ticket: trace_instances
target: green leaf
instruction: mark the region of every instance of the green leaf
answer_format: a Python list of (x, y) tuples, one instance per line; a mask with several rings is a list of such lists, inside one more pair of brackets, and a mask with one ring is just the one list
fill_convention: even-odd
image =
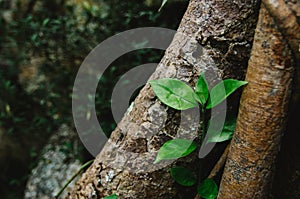
[(110, 195), (103, 198), (105, 199), (118, 199), (117, 195), (115, 194)]
[(208, 137), (207, 143), (217, 142), (221, 142), (226, 141), (231, 139), (233, 135), (233, 132), (226, 132), (222, 131), (221, 133), (213, 136), (209, 138)]
[(212, 136), (208, 138), (207, 143), (214, 142), (221, 142), (226, 141), (231, 139), (234, 133), (235, 128), (236, 124), (236, 118), (231, 118), (233, 119), (226, 120), (223, 128), (221, 132), (221, 133)]
[(210, 100), (206, 108), (209, 109), (219, 104), (224, 100), (236, 90), (240, 87), (248, 83), (246, 81), (242, 81), (231, 79), (227, 79), (220, 82), (214, 87), (212, 89), (210, 93)]
[(154, 163), (157, 163), (161, 161), (162, 160), (168, 160), (180, 158), (188, 155), (194, 151), (197, 147), (197, 144), (194, 142), (190, 140), (182, 139), (175, 139), (167, 141), (159, 150), (156, 159)]
[(195, 97), (198, 102), (202, 105), (206, 105), (205, 104), (209, 96), (209, 91), (206, 80), (204, 74), (205, 73), (202, 73), (199, 78), (195, 88), (196, 97)]
[(42, 23), (43, 28), (44, 27), (49, 23), (50, 19), (48, 18), (46, 18)]
[(166, 79), (153, 80), (149, 81), (150, 85), (151, 85), (154, 92), (159, 99), (165, 104), (175, 109), (180, 110), (185, 110), (191, 108), (197, 107), (198, 106), (197, 101), (196, 101), (194, 92), (191, 87), (188, 86), (188, 85), (181, 81), (174, 79), (168, 78), (164, 78)]
[(196, 183), (196, 179), (194, 173), (191, 171), (183, 167), (172, 167), (170, 170), (171, 175), (174, 180), (179, 184), (185, 186), (192, 186)]
[(217, 197), (218, 193), (218, 187), (214, 180), (207, 178), (197, 187), (198, 194), (202, 197), (206, 199), (213, 199)]
[(163, 0), (161, 5), (158, 11), (159, 13), (161, 10), (167, 2), (169, 0)]
[(89, 2), (85, 1), (83, 3), (84, 10), (85, 9), (89, 11), (91, 8), (91, 4), (90, 6)]

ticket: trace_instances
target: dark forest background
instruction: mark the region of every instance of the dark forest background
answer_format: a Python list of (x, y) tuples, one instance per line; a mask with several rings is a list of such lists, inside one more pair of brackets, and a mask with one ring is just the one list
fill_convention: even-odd
[[(176, 30), (189, 1), (169, 1), (159, 13), (158, 10), (161, 5), (161, 1), (150, 0), (138, 1), (94, 0), (0, 0), (0, 173), (0, 196), (5, 199), (22, 198), (27, 179), (32, 168), (36, 166), (42, 147), (46, 144), (50, 136), (63, 124), (73, 125), (71, 102), (73, 84), (78, 68), (88, 53), (102, 41), (118, 33), (132, 28), (153, 26), (170, 28)], [(158, 62), (162, 56), (164, 52), (157, 50), (139, 50), (122, 56), (111, 65), (100, 80), (96, 100), (97, 114), (107, 119), (100, 121), (104, 131), (109, 135), (116, 125), (111, 114), (110, 97), (114, 85), (122, 75), (131, 68), (140, 64)], [(78, 149), (78, 158), (83, 162), (90, 157), (81, 145)], [(65, 146), (67, 154), (70, 143), (66, 142)]]

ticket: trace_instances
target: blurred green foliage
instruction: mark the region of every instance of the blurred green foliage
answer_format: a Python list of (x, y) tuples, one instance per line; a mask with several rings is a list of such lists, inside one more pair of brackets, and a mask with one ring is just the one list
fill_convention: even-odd
[[(185, 7), (183, 3), (174, 5), (176, 9), (166, 9), (161, 12), (157, 12), (158, 5), (151, 6), (139, 1), (83, 1), (28, 1), (34, 3), (33, 8), (20, 8), (16, 5), (5, 10), (5, 4), (14, 4), (1, 0), (0, 5), (3, 14), (0, 20), (1, 27), (0, 48), (0, 62), (1, 92), (0, 117), (1, 125), (9, 132), (25, 132), (32, 133), (38, 125), (50, 132), (62, 123), (72, 121), (71, 114), (71, 97), (73, 82), (78, 68), (86, 55), (99, 43), (105, 39), (119, 32), (138, 27), (153, 26), (166, 27), (176, 29), (181, 17), (179, 13), (183, 13)], [(142, 50), (122, 57), (113, 64), (99, 83), (101, 88), (111, 88), (121, 75), (131, 67), (143, 63), (158, 62), (163, 52)], [(26, 67), (32, 63), (31, 59), (37, 57), (42, 59), (38, 66), (38, 73), (46, 76), (47, 80), (41, 84), (31, 93), (25, 92), (23, 87), (18, 80), (20, 75), (20, 67)], [(103, 104), (98, 106), (97, 111), (102, 112), (102, 110), (110, 107), (109, 101), (102, 99), (112, 91), (100, 90), (101, 94), (97, 96), (96, 104)], [(6, 20), (3, 13), (10, 12), (11, 18)], [(5, 112), (5, 106), (10, 105), (10, 112)], [(16, 1), (23, 6), (22, 1)], [(112, 131), (111, 127), (106, 131)]]
[[(51, 134), (63, 123), (72, 124), (71, 101), (73, 83), (78, 69), (83, 60), (94, 47), (105, 39), (119, 32), (138, 27), (156, 26), (176, 29), (187, 6), (187, 1), (170, 2), (158, 13), (161, 2), (146, 0), (125, 1), (107, 0), (0, 0), (0, 126), (8, 136), (12, 136), (25, 143), (20, 143), (24, 148), (24, 153), (28, 154), (28, 164), (36, 159), (38, 152)], [(110, 98), (114, 84), (118, 81), (118, 78), (132, 67), (145, 63), (158, 62), (163, 55), (163, 51), (153, 50), (139, 50), (125, 55), (116, 60), (105, 73), (99, 84), (96, 101), (97, 114), (106, 117), (106, 121), (100, 121), (103, 129), (108, 135), (116, 125), (113, 119), (110, 108)], [(26, 176), (30, 170), (29, 165), (25, 168), (19, 169), (15, 167), (8, 168), (7, 173), (0, 179), (1, 183), (9, 184), (1, 190), (8, 190), (0, 196), (6, 198), (20, 198), (26, 181)], [(16, 161), (11, 164), (19, 164)], [(15, 172), (11, 176), (10, 172)]]

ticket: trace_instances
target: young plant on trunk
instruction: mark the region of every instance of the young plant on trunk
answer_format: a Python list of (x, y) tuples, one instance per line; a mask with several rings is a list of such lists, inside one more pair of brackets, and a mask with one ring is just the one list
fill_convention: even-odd
[[(192, 140), (182, 139), (173, 139), (166, 142), (159, 150), (154, 164), (164, 160), (172, 160), (184, 157), (192, 153), (204, 142), (204, 138), (208, 136), (207, 142), (222, 142), (231, 139), (235, 125), (235, 120), (226, 121), (222, 131), (218, 134), (207, 135), (207, 127), (209, 122), (205, 118), (206, 112), (210, 109), (218, 105), (236, 90), (248, 82), (231, 79), (227, 79), (220, 82), (209, 91), (206, 79), (204, 73), (202, 73), (198, 80), (194, 90), (182, 81), (174, 79), (168, 78), (153, 80), (149, 82), (154, 92), (160, 101), (168, 106), (177, 110), (186, 110), (191, 108), (195, 108), (199, 106), (201, 113), (202, 135), (201, 140), (203, 141), (199, 144)], [(182, 167), (172, 167), (170, 170), (171, 175), (177, 183), (183, 186), (193, 186), (198, 181), (202, 179), (199, 175), (197, 180), (194, 173), (186, 168)], [(200, 183), (197, 188), (197, 191), (200, 196), (206, 199), (215, 199), (218, 193), (218, 187), (214, 180), (207, 178)]]

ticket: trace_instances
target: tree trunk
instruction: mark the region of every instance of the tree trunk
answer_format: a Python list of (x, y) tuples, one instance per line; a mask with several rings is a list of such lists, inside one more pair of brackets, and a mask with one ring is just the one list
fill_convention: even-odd
[(285, 39), (278, 29), (273, 19), (268, 12), (263, 3), (260, 10), (259, 19), (255, 34), (253, 47), (247, 71), (246, 79), (249, 83), (245, 88), (242, 95), (238, 118), (234, 136), (231, 144), (229, 154), (222, 179), (218, 198), (222, 199), (241, 198), (247, 199), (260, 198), (270, 198), (272, 179), (276, 157), (280, 148), (280, 142), (287, 122), (288, 104), (290, 97), (292, 83), (293, 69), (292, 55), (288, 45)]
[[(169, 172), (170, 164), (162, 164), (154, 165), (153, 162), (158, 150), (162, 144), (174, 136), (178, 136), (193, 139), (195, 135), (194, 129), (199, 129), (199, 121), (194, 119), (192, 115), (186, 114), (185, 118), (181, 118), (180, 112), (162, 105), (156, 98), (148, 83), (142, 90), (134, 102), (133, 109), (126, 114), (113, 132), (109, 140), (90, 168), (84, 174), (68, 197), (73, 199), (82, 198), (100, 198), (115, 193), (121, 198), (159, 198), (163, 199), (174, 198), (189, 198), (185, 196), (180, 196), (177, 186), (170, 176)], [(258, 1), (247, 0), (243, 1), (191, 0), (187, 10), (172, 42), (154, 73), (150, 79), (156, 79), (168, 77), (182, 80), (193, 86), (202, 71), (213, 71), (220, 78), (227, 78), (244, 79), (247, 64), (250, 54), (258, 12)], [(177, 161), (177, 164), (186, 164), (195, 169), (194, 162), (197, 158), (195, 153), (182, 161)], [(180, 126), (178, 125), (182, 119), (189, 121), (187, 125)], [(203, 48), (198, 48), (200, 43)], [(128, 153), (134, 154), (128, 157)]]

